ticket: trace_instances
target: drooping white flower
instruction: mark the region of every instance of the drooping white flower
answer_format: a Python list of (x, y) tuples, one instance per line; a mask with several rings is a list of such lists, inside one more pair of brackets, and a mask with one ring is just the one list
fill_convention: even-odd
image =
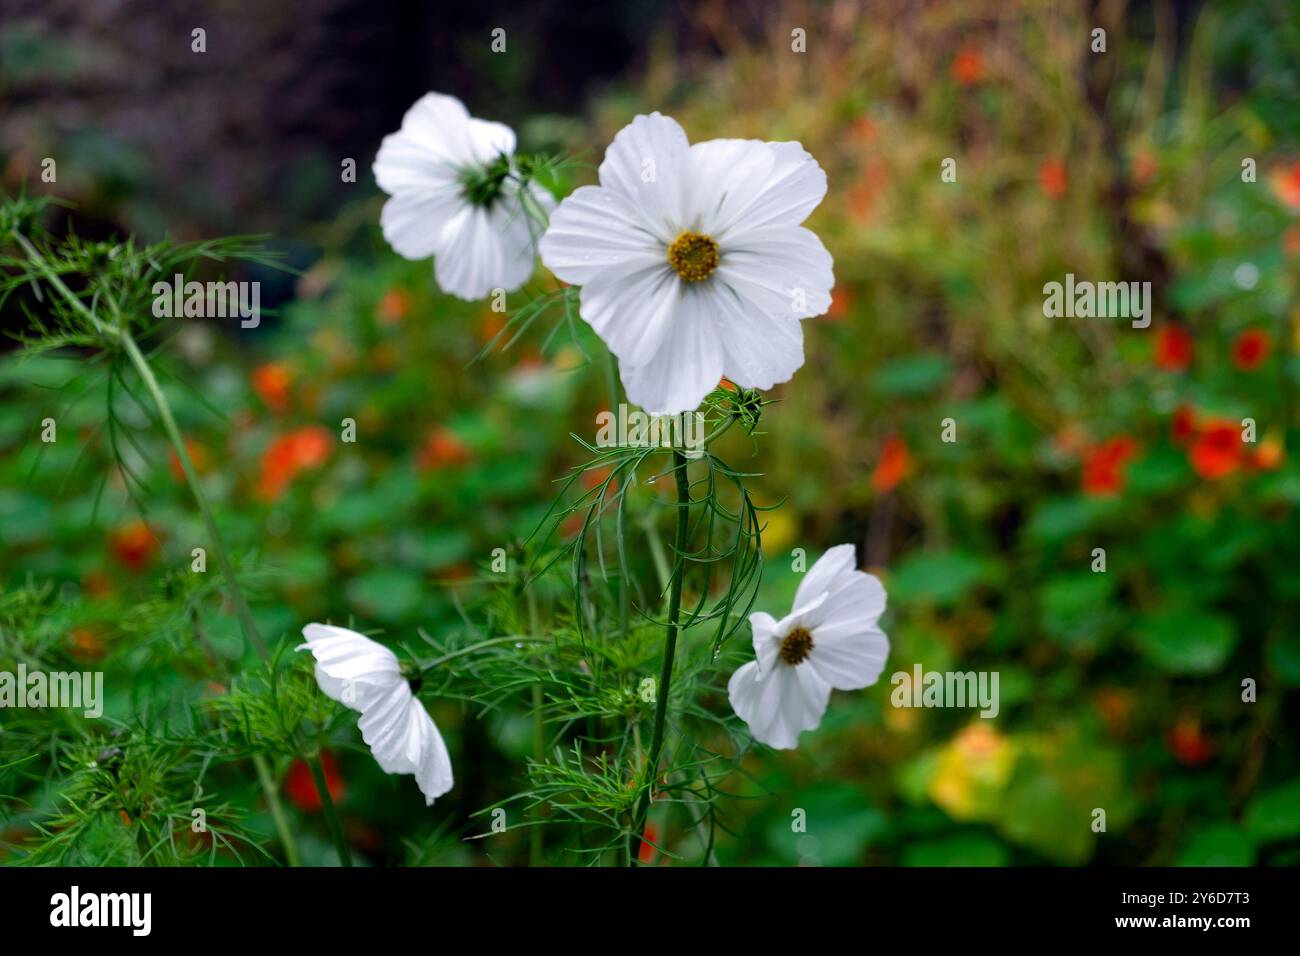
[(629, 399), (653, 414), (692, 411), (724, 376), (740, 386), (765, 389), (789, 379), (804, 361), (801, 321), (829, 309), (833, 261), (817, 236), (800, 225), (826, 194), (826, 173), (799, 143), (725, 139), (689, 144), (684, 130), (672, 119), (655, 113), (638, 116), (615, 136), (599, 169), (600, 186), (579, 187), (556, 208), (539, 248), (543, 262), (559, 279), (580, 286), (580, 313), (615, 354)]
[(316, 658), (315, 677), (324, 694), (360, 713), (359, 726), (363, 738), (384, 772), (414, 775), (428, 806), (454, 786), (449, 753), (433, 720), (413, 692), (396, 656), (386, 647), (352, 630), (314, 623), (303, 628), (304, 643), (296, 650), (309, 650)]
[[(377, 183), (391, 197), (382, 208), (381, 224), (386, 241), (401, 255), (411, 260), (433, 257), (436, 279), (443, 290), (462, 299), (480, 299), (498, 287), (511, 292), (525, 282), (533, 270), (535, 233), (541, 231), (524, 210), (519, 182), (512, 165), (516, 141), (514, 132), (503, 124), (472, 118), (458, 98), (429, 92), (406, 111), (400, 131), (385, 136), (372, 167)], [(526, 189), (542, 208), (549, 210), (554, 203), (548, 192), (530, 181)]]
[(793, 611), (779, 622), (763, 611), (750, 615), (756, 660), (741, 666), (728, 682), (729, 699), (735, 712), (745, 721), (756, 739), (778, 749), (795, 749), (800, 732), (817, 728), (827, 706), (831, 690), (861, 689), (876, 683), (889, 652), (889, 640), (876, 624), (886, 605), (886, 594), (878, 578), (855, 569), (854, 546), (847, 544), (829, 549), (806, 574), (797, 591)]

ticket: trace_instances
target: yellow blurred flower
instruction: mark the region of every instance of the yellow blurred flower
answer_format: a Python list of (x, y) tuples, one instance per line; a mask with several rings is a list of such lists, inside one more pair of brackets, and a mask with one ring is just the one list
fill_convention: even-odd
[(985, 721), (978, 720), (957, 734), (940, 753), (936, 770), (927, 788), (931, 799), (956, 820), (988, 819), (999, 805), (1001, 793), (1009, 780), (1015, 763), (1015, 746)]

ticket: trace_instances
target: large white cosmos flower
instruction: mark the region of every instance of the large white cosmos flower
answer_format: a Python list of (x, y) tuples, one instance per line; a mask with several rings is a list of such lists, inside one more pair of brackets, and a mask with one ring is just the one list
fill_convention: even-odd
[(599, 168), (600, 185), (577, 188), (555, 211), (539, 248), (543, 262), (558, 278), (581, 287), (580, 312), (617, 357), (628, 398), (654, 415), (693, 410), (724, 376), (741, 386), (765, 389), (789, 379), (804, 361), (800, 321), (829, 309), (833, 261), (817, 236), (800, 225), (826, 194), (826, 173), (799, 143), (723, 139), (691, 144), (675, 120), (655, 113), (638, 116), (615, 136)]
[(304, 643), (297, 650), (309, 649), (316, 659), (315, 677), (324, 694), (360, 713), (359, 725), (363, 738), (384, 772), (414, 775), (428, 806), (454, 786), (449, 754), (436, 725), (413, 692), (396, 656), (386, 647), (352, 630), (314, 623), (303, 628)]
[(792, 613), (778, 622), (763, 611), (750, 615), (756, 660), (741, 666), (729, 680), (728, 691), (733, 709), (748, 725), (755, 739), (778, 749), (795, 749), (800, 732), (817, 728), (828, 704), (831, 689), (861, 689), (875, 683), (883, 669), (890, 643), (876, 623), (886, 607), (886, 594), (878, 578), (855, 569), (854, 546), (846, 544), (829, 549), (809, 570), (797, 590)]
[[(434, 257), (435, 277), (443, 290), (462, 299), (481, 299), (497, 287), (511, 292), (526, 281), (534, 268), (534, 231), (541, 231), (529, 219), (521, 201), (521, 187), (512, 165), (516, 139), (513, 131), (505, 125), (471, 117), (458, 98), (429, 92), (406, 111), (400, 131), (385, 136), (372, 168), (379, 187), (391, 196), (382, 209), (381, 224), (386, 241), (401, 255), (411, 260)], [(547, 211), (555, 204), (547, 191), (530, 182), (527, 187), (532, 198)]]

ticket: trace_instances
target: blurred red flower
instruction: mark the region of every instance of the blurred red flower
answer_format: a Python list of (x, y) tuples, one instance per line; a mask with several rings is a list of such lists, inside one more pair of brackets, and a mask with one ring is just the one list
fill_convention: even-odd
[(1243, 453), (1239, 427), (1233, 422), (1225, 419), (1216, 419), (1203, 425), (1190, 451), (1190, 460), (1196, 472), (1204, 479), (1217, 479), (1233, 472), (1241, 466)]
[(1192, 337), (1184, 326), (1177, 324), (1167, 324), (1161, 326), (1157, 332), (1155, 354), (1155, 364), (1162, 370), (1180, 372), (1185, 371), (1191, 364), (1193, 353)]
[(1065, 196), (1069, 185), (1068, 172), (1064, 163), (1056, 159), (1046, 159), (1040, 165), (1038, 176), (1040, 187), (1046, 196), (1054, 200), (1059, 200)]
[(1113, 495), (1123, 490), (1126, 484), (1125, 466), (1137, 453), (1140, 447), (1136, 441), (1126, 436), (1116, 436), (1090, 448), (1084, 454), (1082, 477), (1082, 486), (1085, 493), (1095, 496)]
[(1238, 369), (1244, 371), (1251, 371), (1259, 367), (1267, 358), (1271, 349), (1271, 339), (1266, 331), (1257, 328), (1243, 331), (1237, 338), (1233, 346), (1233, 361)]
[(251, 374), (252, 387), (264, 404), (275, 413), (282, 413), (288, 410), (292, 376), (288, 367), (284, 363), (270, 362), (256, 367)]
[(644, 829), (642, 840), (638, 849), (638, 861), (642, 863), (651, 863), (657, 851), (655, 845), (659, 840), (659, 834), (657, 826), (652, 823), (647, 823)]
[(1196, 436), (1197, 422), (1195, 411), (1189, 406), (1183, 405), (1177, 408), (1173, 415), (1171, 426), (1171, 438), (1175, 444), (1186, 445)]
[[(285, 778), (285, 791), (290, 802), (303, 811), (310, 813), (320, 812), (323, 805), (315, 784), (310, 766), (304, 761), (298, 758), (291, 766)], [(330, 751), (322, 751), (320, 756), (327, 789), (332, 801), (337, 804), (343, 797), (345, 789), (337, 759)]]
[(872, 473), (871, 482), (874, 490), (881, 493), (889, 491), (896, 487), (912, 470), (912, 460), (906, 444), (902, 438), (896, 435), (889, 435), (883, 445), (880, 459)]
[(953, 77), (960, 85), (970, 86), (980, 82), (984, 74), (984, 63), (982, 55), (978, 47), (972, 44), (965, 44), (958, 51), (951, 64), (951, 73)]
[(134, 572), (142, 571), (151, 564), (158, 550), (158, 541), (155, 535), (143, 521), (136, 521), (113, 532), (108, 539), (112, 553), (122, 565)]
[(467, 463), (471, 457), (468, 447), (455, 432), (444, 426), (438, 426), (429, 432), (418, 455), (417, 466), (421, 471), (430, 471), (451, 465)]
[(1212, 757), (1213, 751), (1209, 739), (1204, 735), (1198, 717), (1185, 716), (1179, 718), (1169, 730), (1167, 736), (1167, 742), (1170, 750), (1178, 761), (1188, 766), (1197, 766), (1206, 762)]

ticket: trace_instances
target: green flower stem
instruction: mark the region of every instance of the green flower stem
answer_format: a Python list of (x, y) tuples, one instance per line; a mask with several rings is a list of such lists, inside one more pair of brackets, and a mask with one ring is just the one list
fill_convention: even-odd
[[(531, 690), (533, 745), (533, 758), (535, 763), (539, 765), (545, 760), (545, 748), (544, 701), (542, 683), (538, 681), (533, 683)], [(529, 867), (541, 867), (543, 863), (543, 833), (540, 825), (533, 825), (529, 831)], [(534, 636), (540, 636), (539, 621), (536, 597), (531, 587), (526, 587), (526, 596), (530, 630)]]
[(282, 805), (279, 799), (275, 782), (264, 754), (255, 753), (252, 759), (286, 857), (286, 861), (290, 867), (301, 867), (301, 862), (299, 852)]
[(228, 590), (246, 638), (251, 642), (263, 662), (269, 662), (269, 652), (258, 630), (237, 579), (213, 515), (185, 444), (167, 401), (147, 361), (129, 332), (122, 331), (121, 342), (125, 352), (140, 376), (154, 401), (165, 429), (181, 464), (184, 474), (205, 521), (211, 545), (228, 585)]
[(323, 767), (322, 754), (320, 750), (308, 761), (316, 788), (321, 801), (328, 828), (334, 841), (341, 867), (352, 867), (351, 855), (344, 837), (330, 792)]
[(674, 563), (671, 581), (663, 669), (657, 693), (656, 707), (651, 744), (645, 770), (646, 777), (629, 838), (629, 865), (635, 866), (658, 772), (665, 732), (666, 714), (670, 692), (677, 639), (689, 521), (690, 493), (686, 457), (679, 451), (673, 451), (674, 473), (677, 491), (677, 519), (674, 552)]

